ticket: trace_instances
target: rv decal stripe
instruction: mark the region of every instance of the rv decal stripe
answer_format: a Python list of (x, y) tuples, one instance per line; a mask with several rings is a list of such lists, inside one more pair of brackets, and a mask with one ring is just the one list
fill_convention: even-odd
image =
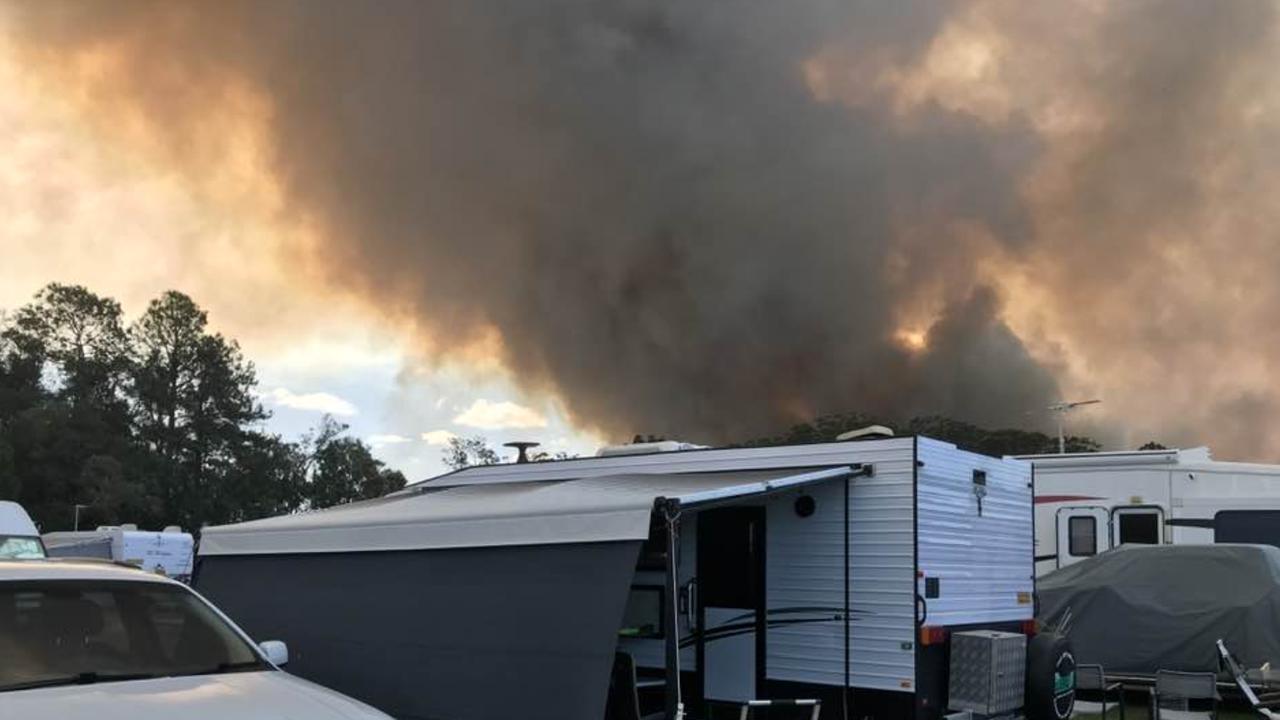
[(1055, 560), (1058, 558), (1058, 554), (1051, 554), (1049, 555), (1042, 555), (1034, 557), (1034, 562), (1038, 563), (1041, 562)]
[(1104, 500), (1105, 498), (1094, 496), (1072, 495), (1043, 495), (1036, 496), (1034, 500), (1035, 504), (1042, 504), (1062, 502), (1093, 500)]

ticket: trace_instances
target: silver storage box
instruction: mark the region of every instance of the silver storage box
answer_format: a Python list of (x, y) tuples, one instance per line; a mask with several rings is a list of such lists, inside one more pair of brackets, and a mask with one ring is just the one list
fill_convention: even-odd
[(954, 710), (967, 710), (984, 715), (994, 715), (1022, 709), (1024, 702), (1026, 638), (1020, 634), (981, 630), (954, 633), (951, 637), (950, 648), (949, 709)]

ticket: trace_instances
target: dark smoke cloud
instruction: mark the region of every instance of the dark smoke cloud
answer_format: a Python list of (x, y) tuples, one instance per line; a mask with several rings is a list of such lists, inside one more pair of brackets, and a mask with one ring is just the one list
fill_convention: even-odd
[(44, 52), (99, 46), (124, 53), (111, 90), (139, 105), (177, 148), (228, 79), (245, 79), (271, 100), (274, 167), (296, 212), (321, 223), (331, 277), (399, 313), (412, 313), (444, 347), (491, 324), (503, 338), (504, 361), (524, 384), (558, 394), (578, 421), (617, 434), (653, 431), (719, 440), (767, 430), (821, 411), (924, 409), (993, 422), (1010, 421), (1053, 396), (1054, 383), (999, 320), (991, 294), (951, 306), (932, 333), (940, 342), (917, 358), (894, 342), (897, 291), (885, 271), (897, 218), (917, 214), (984, 222), (1012, 243), (1027, 231), (1013, 185), (1035, 147), (1030, 136), (939, 110), (904, 137), (884, 110), (855, 110), (816, 101), (803, 79), (802, 64), (834, 36), (880, 58), (910, 57), (936, 33), (945, 6), (935, 4), (596, 2), (543, 2), (42, 3), (18, 8), (24, 33)]
[[(93, 89), (100, 102), (141, 111), (174, 159), (198, 174), (207, 114), (236, 83), (246, 83), (270, 102), (271, 170), (284, 187), (288, 214), (322, 229), (320, 259), (330, 281), (419, 324), (442, 353), (465, 344), (490, 326), (502, 337), (504, 362), (527, 388), (556, 393), (578, 421), (620, 436), (651, 431), (714, 441), (742, 437), (823, 412), (941, 413), (990, 424), (1026, 425), (1057, 394), (1063, 367), (1039, 363), (1005, 322), (1001, 294), (979, 270), (984, 259), (1025, 264), (1046, 290), (1044, 311), (1100, 375), (1110, 351), (1137, 364), (1178, 339), (1170, 328), (1128, 308), (1157, 286), (1161, 263), (1142, 264), (1162, 249), (1153, 228), (1203, 225), (1205, 165), (1234, 128), (1221, 111), (1250, 88), (1247, 60), (1275, 36), (1266, 3), (1126, 3), (1104, 13), (1020, 3), (748, 2), (521, 0), (476, 2), (44, 2), (10, 7), (33, 66), (53, 68), (70, 52), (98, 48), (115, 58), (109, 78)], [(1005, 37), (1002, 80), (1016, 99), (997, 119), (929, 96), (906, 111), (876, 70), (915, 65), (968, 7)], [(836, 47), (858, 102), (822, 98), (806, 81), (806, 62)], [(1035, 119), (1057, 92), (1101, 118), (1085, 132), (1047, 135)], [(926, 307), (927, 349), (912, 353), (898, 338), (905, 308)], [(1213, 337), (1236, 337), (1205, 322), (1193, 299), (1179, 296), (1175, 309)], [(1114, 402), (1147, 421), (1159, 415), (1118, 385)], [(1269, 407), (1246, 391), (1249, 409)], [(1027, 190), (1039, 178), (1052, 192)]]

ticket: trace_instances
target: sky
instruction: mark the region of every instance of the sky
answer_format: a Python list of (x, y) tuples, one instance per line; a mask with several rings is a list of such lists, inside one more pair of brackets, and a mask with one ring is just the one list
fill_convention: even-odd
[(1280, 461), (1280, 389), (1273, 366), (1280, 340), (1280, 216), (1280, 92), (1277, 6), (1265, 1), (898, 2), (735, 2), (719, 11), (682, 2), (397, 2), (47, 2), (0, 2), (0, 308), (17, 306), (50, 281), (83, 283), (135, 313), (167, 287), (190, 293), (257, 366), (272, 429), (295, 437), (329, 411), (411, 478), (440, 471), (440, 446), (449, 433), (544, 442), (548, 450), (580, 453), (645, 432), (710, 444), (774, 433), (826, 411), (948, 415), (988, 425), (1053, 430), (1050, 402), (1100, 398), (1069, 425), (1118, 449), (1147, 442), (1211, 445), (1220, 458)]
[(415, 480), (445, 472), (441, 452), (450, 437), (482, 435), (495, 447), (512, 440), (534, 440), (551, 453), (592, 454), (603, 441), (596, 434), (573, 429), (553, 398), (522, 393), (506, 372), (489, 361), (465, 359), (430, 365), (415, 361), (415, 351), (396, 325), (341, 294), (311, 291), (271, 254), (273, 228), (258, 217), (231, 217), (185, 186), (183, 179), (125, 148), (104, 144), (72, 105), (32, 82), (0, 41), (0, 136), (8, 139), (0, 164), (0, 309), (11, 310), (27, 302), (48, 282), (79, 283), (121, 301), (129, 319), (142, 312), (148, 301), (170, 287), (188, 292), (209, 311), (212, 328), (236, 339), (257, 369), (262, 405), (272, 413), (267, 429), (295, 439), (316, 426), (325, 413), (350, 426), (350, 432), (371, 445), (377, 457)]

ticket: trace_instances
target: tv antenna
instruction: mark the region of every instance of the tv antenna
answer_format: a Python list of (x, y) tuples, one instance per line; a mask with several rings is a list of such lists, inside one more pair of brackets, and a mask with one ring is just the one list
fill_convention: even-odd
[(504, 447), (514, 448), (519, 452), (515, 463), (522, 464), (530, 462), (528, 454), (529, 449), (540, 446), (540, 442), (524, 441), (515, 441), (504, 443)]
[(1064, 427), (1066, 414), (1071, 411), (1079, 407), (1094, 404), (1100, 403), (1101, 399), (1092, 399), (1083, 401), (1066, 401), (1055, 403), (1048, 406), (1048, 410), (1057, 413), (1057, 423), (1059, 454), (1065, 454), (1065, 436)]

